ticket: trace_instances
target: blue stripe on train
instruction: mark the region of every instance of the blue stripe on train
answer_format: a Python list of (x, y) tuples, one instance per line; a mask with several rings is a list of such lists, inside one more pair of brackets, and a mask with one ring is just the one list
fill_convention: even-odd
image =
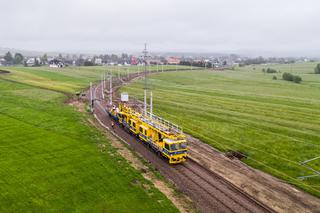
[(162, 151), (169, 155), (176, 155), (183, 154), (187, 153), (187, 150), (185, 150), (174, 152), (169, 152), (168, 150), (164, 149)]
[(108, 112), (109, 116), (113, 118), (114, 120), (118, 121), (118, 117), (109, 112), (109, 114)]

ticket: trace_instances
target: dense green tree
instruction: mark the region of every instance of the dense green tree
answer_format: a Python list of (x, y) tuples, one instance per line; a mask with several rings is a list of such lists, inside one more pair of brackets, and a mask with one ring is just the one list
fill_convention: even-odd
[(317, 64), (317, 65), (314, 70), (315, 72), (315, 74), (320, 74), (320, 64)]
[(287, 72), (283, 73), (282, 78), (285, 80), (289, 81), (293, 81), (293, 75), (290, 73), (285, 73)]
[(46, 53), (41, 57), (42, 62), (47, 63), (48, 61), (48, 57)]
[(35, 60), (34, 63), (35, 61), (34, 65), (35, 67), (39, 67), (40, 66), (40, 62), (37, 57), (36, 59), (35, 57)]
[(94, 63), (90, 61), (85, 61), (84, 64), (84, 66), (94, 66)]
[(12, 54), (9, 52), (7, 52), (4, 57), (4, 59), (7, 61), (5, 62), (11, 63), (13, 60)]
[(283, 73), (282, 78), (284, 79), (282, 80), (292, 81), (296, 83), (300, 83), (302, 80), (303, 79), (299, 76), (294, 75), (290, 73)]
[(117, 55), (113, 54), (112, 53), (111, 58), (112, 62), (118, 62), (118, 58), (119, 59)]
[(265, 71), (268, 73), (276, 73), (277, 71), (275, 69), (269, 68)]
[(22, 64), (24, 59), (24, 56), (20, 53), (15, 53), (13, 61), (14, 64)]
[(303, 79), (299, 76), (295, 76), (294, 74), (293, 78), (293, 82), (298, 83), (300, 83), (302, 80)]

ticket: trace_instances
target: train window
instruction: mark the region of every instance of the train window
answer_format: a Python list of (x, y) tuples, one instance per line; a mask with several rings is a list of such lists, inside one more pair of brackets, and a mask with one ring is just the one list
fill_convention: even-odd
[(180, 149), (186, 149), (187, 147), (187, 146), (186, 142), (183, 142), (178, 145), (180, 145)]
[(171, 144), (171, 150), (178, 150), (179, 148), (179, 144)]
[(136, 127), (136, 125), (133, 121), (133, 127)]
[(166, 142), (165, 145), (165, 149), (170, 150), (169, 146)]
[(143, 132), (143, 130), (140, 126), (139, 130), (142, 134)]
[(164, 141), (163, 140), (163, 138), (161, 134), (162, 133), (158, 133), (158, 137), (160, 142)]
[(147, 131), (145, 130), (144, 129), (144, 134), (147, 135)]

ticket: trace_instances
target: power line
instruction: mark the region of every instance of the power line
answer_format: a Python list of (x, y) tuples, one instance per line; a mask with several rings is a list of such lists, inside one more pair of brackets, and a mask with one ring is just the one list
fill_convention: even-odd
[(315, 177), (320, 176), (320, 171), (318, 171), (310, 166), (306, 164), (312, 161), (316, 160), (320, 158), (320, 156), (316, 157), (315, 157), (304, 161), (300, 163), (302, 166), (315, 173), (312, 175), (302, 176), (298, 177), (298, 179), (303, 180), (311, 177)]

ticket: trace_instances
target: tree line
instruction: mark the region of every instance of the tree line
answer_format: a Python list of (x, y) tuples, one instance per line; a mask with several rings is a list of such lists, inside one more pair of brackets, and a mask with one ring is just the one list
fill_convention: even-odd
[[(215, 64), (211, 62), (201, 61), (180, 61), (179, 65), (192, 66), (196, 67), (200, 67), (215, 68)], [(225, 62), (224, 60), (222, 63), (223, 66), (226, 66), (227, 64), (226, 60)]]
[(317, 64), (317, 65), (314, 70), (315, 74), (320, 74), (320, 64)]
[(4, 59), (6, 62), (6, 63), (11, 65), (12, 64), (18, 65), (19, 64), (23, 64), (24, 60), (24, 56), (20, 53), (15, 53), (14, 56), (10, 53), (12, 52), (7, 52), (4, 57)]

